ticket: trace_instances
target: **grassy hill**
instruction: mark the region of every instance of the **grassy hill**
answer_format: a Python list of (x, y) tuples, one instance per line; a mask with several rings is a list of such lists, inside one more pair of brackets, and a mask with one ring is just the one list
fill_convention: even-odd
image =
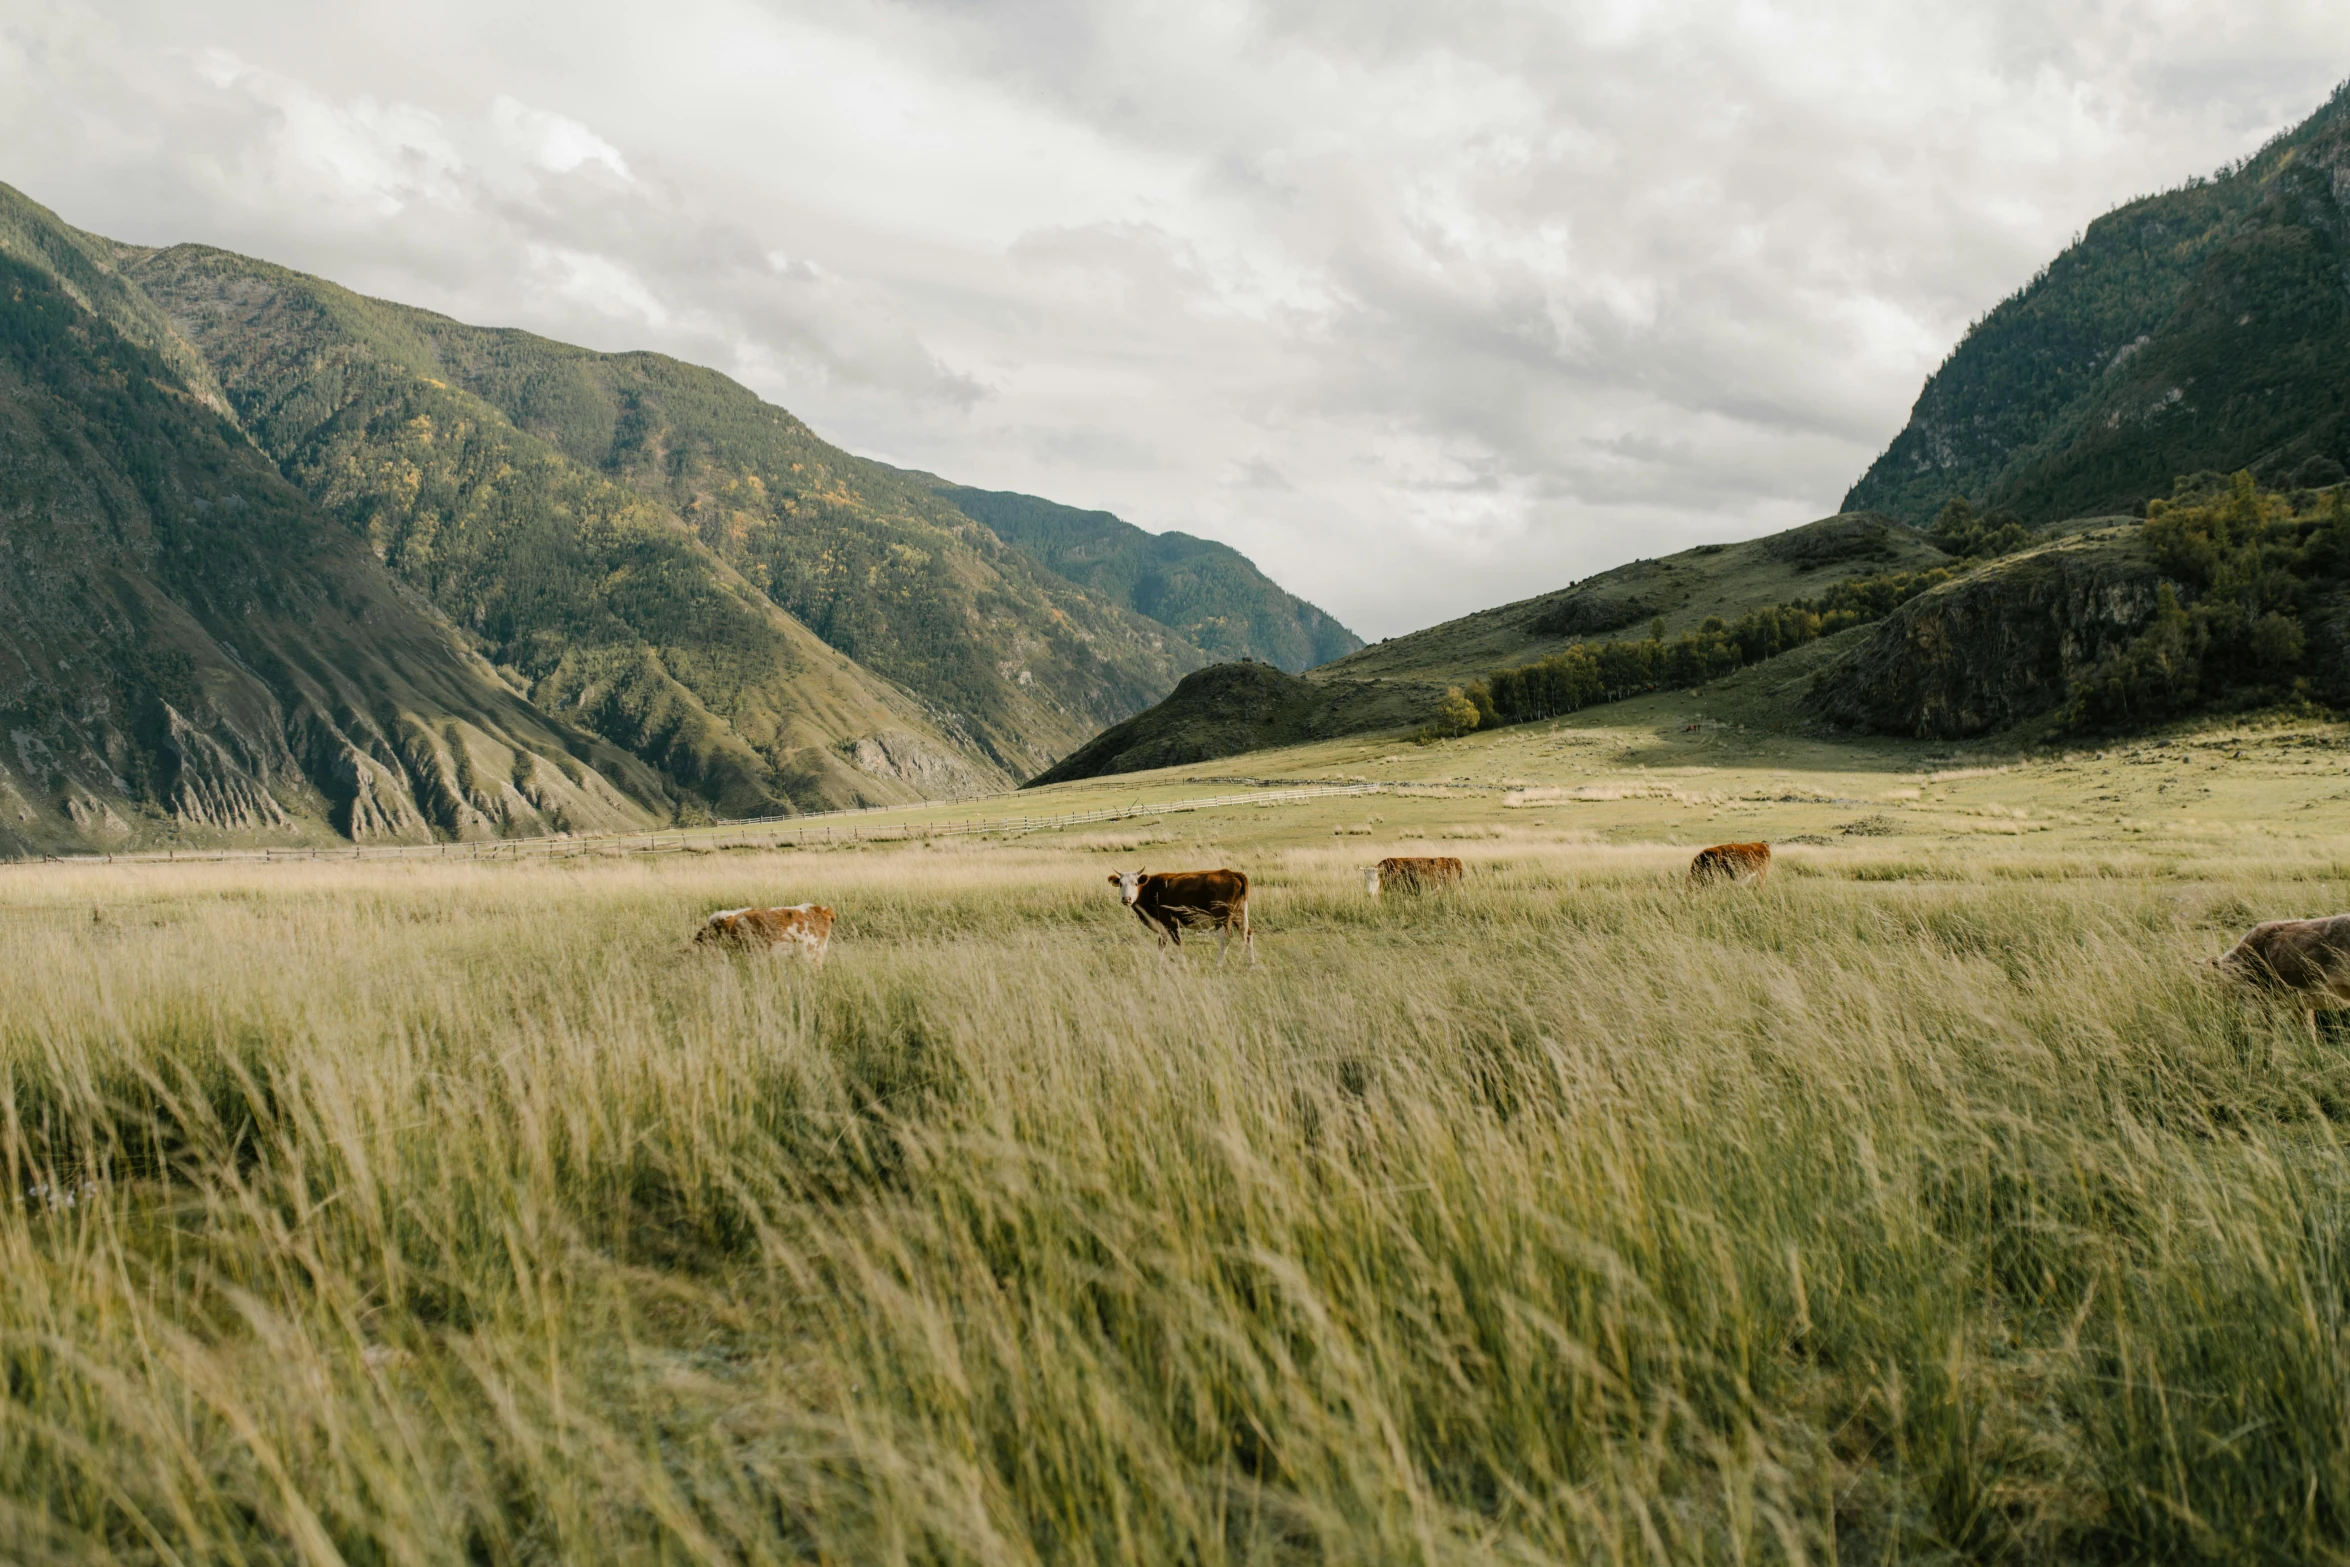
[(1908, 423), (1843, 502), (1924, 524), (1954, 495), (2038, 521), (2135, 508), (2190, 472), (2249, 470), (2271, 487), (2339, 480), (2350, 455), (2338, 366), (2350, 343), (2350, 306), (2338, 281), (2345, 257), (2344, 194), (2350, 183), (2350, 113), (2340, 92), (2311, 118), (2226, 174), (2131, 203), (2101, 218), (2029, 284), (1975, 325), (1923, 389)]
[(1214, 659), (1254, 659), (1294, 673), (1329, 662), (1362, 648), (1362, 640), (1323, 611), (1282, 590), (1235, 549), (1179, 532), (1149, 533), (1107, 512), (1081, 510), (1019, 493), (981, 490), (935, 481), (938, 494), (1053, 571), (1107, 599), (1172, 628)]
[(644, 825), (670, 815), (669, 786), (653, 771), (584, 728), (535, 708), (243, 439), (192, 362), (141, 298), (109, 273), (104, 254), (30, 204), (0, 203), (0, 708), (0, 853), (263, 835), (282, 841), (415, 840)]
[(1482, 678), (1497, 666), (1530, 662), (1578, 642), (1613, 634), (1638, 634), (1660, 620), (1668, 636), (1695, 629), (1707, 616), (1735, 617), (1751, 610), (1808, 596), (1839, 578), (1868, 573), (1918, 569), (1946, 563), (1948, 558), (1916, 531), (1870, 515), (1846, 513), (1767, 537), (1730, 544), (1702, 545), (1666, 558), (1637, 560), (1554, 591), (1382, 641), (1312, 673), (1319, 681), (1401, 681), (1432, 689)]
[(1137, 771), (1355, 734), (1441, 733), (1558, 718), (1666, 690), (1705, 689), (1772, 694), (1756, 719), (1778, 728), (1854, 731), (1935, 739), (2128, 733), (2191, 715), (2308, 702), (2350, 703), (2350, 488), (2267, 493), (2242, 473), (2228, 484), (2193, 483), (2150, 505), (2148, 517), (2079, 518), (2045, 530), (2002, 532), (1997, 554), (1969, 555), (1963, 537), (1922, 534), (1874, 516), (1841, 516), (1763, 539), (1632, 564), (1567, 590), (1400, 638), (1299, 678), (1259, 665), (1219, 666), (1190, 677), (1164, 702), (1097, 737), (1033, 783)]
[(1668, 638), (1696, 631), (1710, 619), (1728, 619), (1815, 596), (1841, 580), (1947, 566), (1951, 559), (1917, 531), (1872, 514), (1841, 514), (1766, 538), (1697, 548), (1661, 559), (1635, 561), (1562, 589), (1380, 642), (1296, 677), (1262, 664), (1223, 664), (1189, 677), (1163, 702), (1104, 732), (1030, 781), (1032, 786), (1183, 763), (1350, 734), (1406, 731), (1428, 723), (1448, 689), (1486, 680), (1497, 668), (1521, 665), (1613, 635), (1643, 637), (1660, 626)]

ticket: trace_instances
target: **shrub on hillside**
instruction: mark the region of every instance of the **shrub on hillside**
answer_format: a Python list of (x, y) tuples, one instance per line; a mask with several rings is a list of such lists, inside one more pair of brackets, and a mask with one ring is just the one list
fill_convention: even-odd
[(2154, 617), (2142, 634), (2076, 684), (2066, 714), (2073, 728), (2105, 729), (2156, 721), (2214, 702), (2278, 701), (2304, 688), (2308, 641), (2300, 614), (2314, 587), (2350, 579), (2350, 511), (2339, 489), (2301, 513), (2287, 496), (2261, 491), (2248, 472), (2240, 472), (2221, 490), (2195, 479), (2181, 482), (2178, 499), (2150, 502), (2144, 531), (2149, 552), (2164, 576)]
[(1979, 516), (1964, 497), (1954, 497), (1945, 505), (1927, 534), (1928, 541), (1948, 554), (1963, 559), (1986, 559), (2016, 551), (2031, 542), (2032, 534), (2013, 512), (2001, 511)]

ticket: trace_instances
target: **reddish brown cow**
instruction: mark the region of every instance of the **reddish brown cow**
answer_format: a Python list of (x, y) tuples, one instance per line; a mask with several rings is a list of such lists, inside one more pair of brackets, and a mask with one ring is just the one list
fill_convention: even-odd
[(1223, 960), (1230, 933), (1236, 927), (1240, 930), (1248, 960), (1253, 965), (1253, 940), (1248, 917), (1248, 877), (1239, 871), (1220, 870), (1172, 873), (1136, 872), (1110, 875), (1109, 882), (1119, 888), (1122, 901), (1165, 944), (1180, 946), (1183, 928), (1214, 929), (1219, 935), (1219, 966)]
[(1728, 843), (1705, 848), (1694, 857), (1689, 872), (1690, 883), (1694, 886), (1720, 881), (1736, 881), (1750, 878), (1758, 882), (1766, 877), (1771, 864), (1771, 847), (1766, 843)]
[(2350, 914), (2330, 917), (2268, 921), (2253, 928), (2229, 953), (2214, 962), (2232, 975), (2262, 987), (2300, 993), (2312, 1003), (2350, 1002)]
[(820, 965), (826, 954), (834, 922), (834, 910), (825, 906), (806, 904), (796, 906), (723, 910), (709, 916), (694, 938), (695, 943), (735, 945), (802, 956)]
[(1461, 882), (1464, 874), (1463, 864), (1457, 857), (1390, 857), (1362, 870), (1366, 893), (1375, 898), (1390, 889), (1413, 892), (1425, 891)]

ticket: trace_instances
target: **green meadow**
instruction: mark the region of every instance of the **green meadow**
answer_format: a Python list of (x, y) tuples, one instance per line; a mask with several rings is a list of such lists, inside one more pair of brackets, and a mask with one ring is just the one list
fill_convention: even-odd
[[(0, 880), (0, 1558), (31, 1563), (1092, 1563), (2330, 1561), (2350, 1552), (2350, 1028), (2221, 983), (2207, 964), (2256, 919), (2350, 909), (2350, 770), (2339, 725), (2235, 721), (2109, 749), (2015, 753), (1839, 743), (1749, 726), (1734, 685), (1431, 746), (1353, 741), (928, 813), (992, 818), (1236, 792), (1226, 778), (1385, 780), (1386, 793), (941, 841), (681, 853), (529, 863), (15, 865)], [(1158, 951), (1105, 885), (1111, 869), (1246, 869), (1259, 961)], [(840, 914), (824, 967), (688, 947), (711, 908), (816, 899)], [(1387, 853), (1457, 853), (1470, 869), (1457, 893), (1367, 901), (1355, 868)], [(1780, 846), (1766, 883), (1691, 892), (1682, 872), (1700, 844), (1760, 837)]]

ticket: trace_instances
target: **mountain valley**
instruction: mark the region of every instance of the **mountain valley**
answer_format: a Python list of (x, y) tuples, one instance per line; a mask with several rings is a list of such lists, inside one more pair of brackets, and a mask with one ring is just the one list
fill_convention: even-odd
[[(1026, 497), (971, 489), (850, 456), (724, 376), (653, 353), (599, 354), (516, 331), (476, 328), (211, 247), (136, 248), (84, 233), (0, 186), (0, 262), (9, 266), (0, 383), (12, 385), (1, 494), (12, 669), (1, 675), (0, 852), (243, 837), (460, 838), (776, 814), (1000, 791), (1161, 695), (1216, 654), (1256, 650), (1297, 663), (1360, 643), (1227, 548)], [(984, 497), (996, 516), (1083, 518), (1098, 547), (1073, 577), (957, 506), (956, 496)], [(1146, 613), (1175, 603), (1188, 631)]]

